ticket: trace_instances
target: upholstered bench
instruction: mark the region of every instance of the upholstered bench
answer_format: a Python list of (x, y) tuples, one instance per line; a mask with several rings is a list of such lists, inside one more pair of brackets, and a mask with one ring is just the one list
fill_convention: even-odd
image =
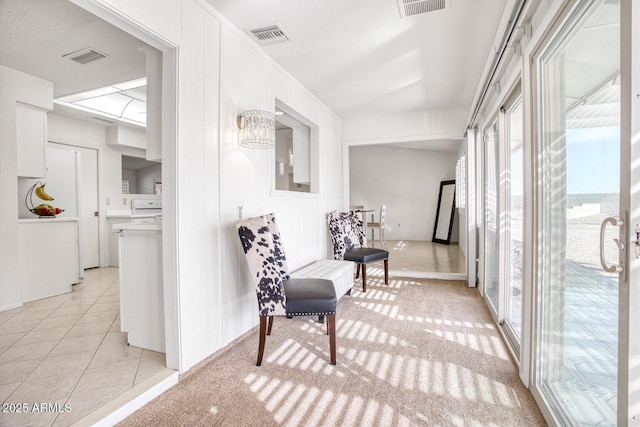
[(306, 278), (327, 279), (332, 281), (336, 292), (336, 296), (339, 300), (343, 295), (351, 293), (351, 289), (354, 282), (354, 263), (350, 261), (328, 260), (320, 260), (290, 274), (291, 278)]

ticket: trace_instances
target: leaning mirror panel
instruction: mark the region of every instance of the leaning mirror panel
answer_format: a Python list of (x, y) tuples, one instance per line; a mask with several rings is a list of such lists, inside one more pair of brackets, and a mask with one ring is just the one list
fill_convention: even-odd
[(432, 241), (438, 243), (450, 244), (454, 215), (455, 191), (455, 180), (450, 180), (448, 181), (441, 181), (440, 188), (439, 197), (433, 236)]

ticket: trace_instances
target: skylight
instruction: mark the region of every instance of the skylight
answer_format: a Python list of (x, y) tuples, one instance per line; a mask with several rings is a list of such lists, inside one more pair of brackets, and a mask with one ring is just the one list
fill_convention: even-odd
[(137, 125), (146, 126), (146, 77), (132, 80), (88, 91), (62, 97), (54, 99), (54, 103), (109, 118)]

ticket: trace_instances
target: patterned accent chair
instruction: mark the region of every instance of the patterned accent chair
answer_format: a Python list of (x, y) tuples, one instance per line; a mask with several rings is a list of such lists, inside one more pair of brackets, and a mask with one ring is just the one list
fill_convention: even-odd
[(367, 247), (366, 233), (360, 211), (334, 211), (327, 214), (327, 221), (333, 246), (334, 256), (335, 260), (345, 260), (355, 262), (357, 266), (356, 273), (356, 278), (359, 278), (360, 267), (362, 267), (362, 276), (363, 292), (366, 292), (366, 265), (369, 263), (384, 260), (384, 269), (385, 285), (388, 285), (388, 262), (389, 252), (385, 250), (381, 249)]
[(327, 329), (330, 345), (330, 363), (336, 365), (335, 315), (337, 299), (332, 281), (324, 279), (302, 278), (290, 278), (284, 250), (275, 216), (270, 214), (239, 221), (236, 226), (248, 266), (256, 288), (260, 321), (259, 342), (257, 366), (261, 366), (265, 346), (266, 336), (271, 334), (274, 316), (321, 316), (326, 318)]

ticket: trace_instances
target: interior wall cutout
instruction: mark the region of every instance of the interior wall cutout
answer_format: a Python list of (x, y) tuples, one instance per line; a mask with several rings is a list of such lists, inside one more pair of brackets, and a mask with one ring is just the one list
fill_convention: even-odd
[(283, 191), (309, 193), (318, 193), (318, 183), (319, 158), (318, 149), (318, 126), (277, 99), (275, 103), (276, 125), (276, 142), (274, 158), (274, 183), (273, 188), (278, 191)]

